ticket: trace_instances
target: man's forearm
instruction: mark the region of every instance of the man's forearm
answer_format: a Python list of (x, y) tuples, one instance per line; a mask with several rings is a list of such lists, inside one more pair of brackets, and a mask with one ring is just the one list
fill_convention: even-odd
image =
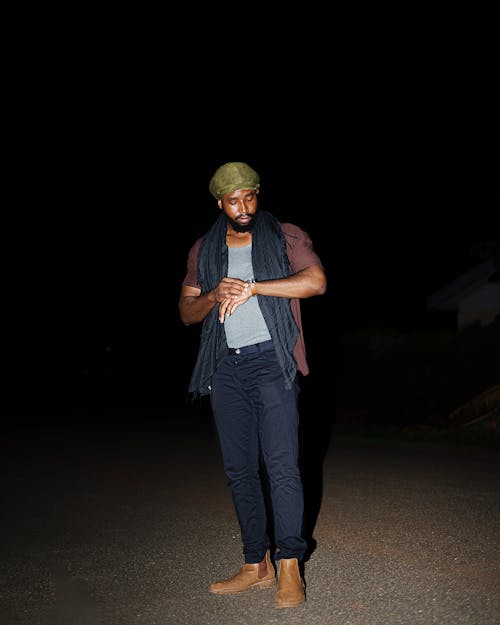
[(256, 295), (282, 297), (289, 298), (306, 298), (318, 295), (323, 295), (326, 291), (326, 278), (324, 272), (320, 266), (313, 266), (305, 269), (289, 277), (280, 279), (264, 281), (257, 281), (252, 290)]
[(189, 325), (202, 322), (209, 313), (215, 306), (217, 304), (213, 291), (211, 291), (199, 296), (182, 296), (179, 302), (179, 311), (181, 320), (184, 325)]

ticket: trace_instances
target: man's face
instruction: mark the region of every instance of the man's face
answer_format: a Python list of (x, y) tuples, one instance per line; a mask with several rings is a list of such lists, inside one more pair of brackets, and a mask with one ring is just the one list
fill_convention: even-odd
[(223, 196), (218, 202), (219, 207), (223, 210), (228, 220), (231, 227), (237, 232), (246, 232), (251, 231), (254, 223), (254, 217), (257, 211), (258, 205), (257, 200), (258, 190), (251, 190), (245, 189), (231, 192)]

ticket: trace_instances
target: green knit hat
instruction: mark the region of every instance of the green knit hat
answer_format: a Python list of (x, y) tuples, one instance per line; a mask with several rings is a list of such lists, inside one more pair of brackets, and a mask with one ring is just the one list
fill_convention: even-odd
[(238, 189), (251, 189), (255, 190), (259, 188), (259, 176), (248, 164), (241, 162), (228, 162), (217, 169), (210, 181), (209, 188), (210, 193), (218, 200), (224, 195)]

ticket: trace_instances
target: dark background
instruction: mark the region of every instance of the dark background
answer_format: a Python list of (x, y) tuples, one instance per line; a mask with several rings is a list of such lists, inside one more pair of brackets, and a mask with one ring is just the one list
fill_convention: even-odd
[[(190, 245), (212, 224), (219, 211), (208, 191), (209, 179), (217, 167), (228, 160), (245, 160), (261, 174), (261, 207), (307, 230), (325, 266), (329, 282), (327, 295), (303, 301), (302, 309), (311, 375), (303, 383), (310, 396), (330, 409), (337, 368), (342, 361), (341, 334), (379, 327), (407, 333), (454, 323), (449, 319), (437, 318), (426, 311), (426, 297), (499, 247), (500, 215), (495, 160), (485, 148), (482, 136), (465, 147), (434, 132), (429, 147), (430, 134), (419, 127), (400, 138), (396, 121), (389, 129), (368, 131), (369, 122), (360, 123), (352, 137), (344, 128), (336, 143), (331, 132), (326, 143), (317, 128), (304, 129), (286, 142), (270, 135), (247, 148), (219, 148), (199, 139), (176, 153), (174, 145), (127, 162), (127, 151), (112, 165), (106, 195), (117, 199), (3, 200), (1, 231), (3, 265), (2, 294), (4, 317), (1, 362), (2, 412), (11, 424), (76, 422), (146, 423), (207, 416), (206, 402), (191, 406), (187, 400), (187, 387), (197, 348), (200, 326), (184, 327), (178, 318), (177, 303)], [(58, 197), (102, 196), (94, 189), (95, 177), (85, 187), (85, 169), (76, 174), (72, 163), (65, 163), (58, 172), (72, 188)], [(96, 150), (93, 164), (102, 171), (106, 155)], [(116, 181), (120, 192), (109, 194), (109, 184)]]
[(491, 241), (499, 242), (498, 123), (494, 42), (487, 15), (440, 15), (438, 11), (394, 15), (378, 8), (371, 11), (338, 11), (333, 22), (316, 11), (307, 11), (275, 24), (266, 18), (244, 38), (207, 24), (196, 43), (181, 21), (160, 22), (158, 34), (151, 19), (131, 24), (95, 20), (79, 33), (82, 16), (51, 33), (36, 22), (13, 44), (7, 70), (3, 143), (4, 198), (0, 218), (2, 328), (0, 362), (0, 408), (5, 419), (15, 423), (104, 420), (136, 423), (197, 413), (186, 405), (187, 384), (196, 353), (199, 327), (183, 328), (176, 311), (188, 249), (218, 214), (207, 188), (217, 166), (229, 160), (248, 161), (262, 178), (261, 203), (283, 221), (293, 221), (309, 232), (330, 279), (327, 295), (303, 302), (305, 333), (311, 369), (311, 396), (329, 399), (338, 361), (343, 359), (341, 334), (373, 326), (411, 333), (437, 323), (425, 313), (426, 296), (478, 261)]

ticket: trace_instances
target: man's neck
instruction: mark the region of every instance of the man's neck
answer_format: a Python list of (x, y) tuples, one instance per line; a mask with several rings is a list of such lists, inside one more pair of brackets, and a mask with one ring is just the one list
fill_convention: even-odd
[(252, 240), (252, 236), (251, 232), (237, 232), (228, 226), (226, 237), (226, 243), (228, 247), (243, 247), (250, 244)]

